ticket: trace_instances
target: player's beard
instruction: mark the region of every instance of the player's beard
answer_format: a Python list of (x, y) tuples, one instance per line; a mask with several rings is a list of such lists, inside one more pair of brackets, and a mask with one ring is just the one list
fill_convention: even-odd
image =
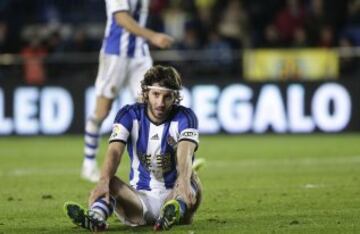
[(160, 122), (164, 121), (167, 117), (171, 109), (171, 106), (167, 108), (166, 106), (162, 107), (154, 107), (149, 101), (148, 106), (148, 111), (152, 114), (150, 115), (156, 118), (156, 122)]

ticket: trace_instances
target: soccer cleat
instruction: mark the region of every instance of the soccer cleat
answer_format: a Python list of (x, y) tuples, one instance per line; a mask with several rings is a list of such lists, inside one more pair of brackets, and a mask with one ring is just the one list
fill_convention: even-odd
[(89, 215), (90, 212), (88, 212), (82, 207), (78, 204), (74, 202), (66, 202), (64, 205), (64, 210), (66, 214), (71, 220), (74, 224), (88, 230), (95, 232), (101, 231), (105, 231), (107, 229), (108, 225), (105, 220), (97, 218), (96, 219), (94, 215)]
[(96, 163), (88, 164), (86, 164), (85, 161), (82, 167), (81, 176), (84, 179), (94, 183), (98, 182), (100, 177), (100, 173)]
[(169, 230), (174, 224), (178, 224), (180, 220), (180, 205), (178, 201), (176, 200), (169, 200), (169, 201), (165, 203), (161, 210), (161, 213), (159, 218), (156, 222), (154, 226), (154, 231), (165, 230)]
[(206, 161), (204, 158), (199, 158), (195, 159), (192, 165), (192, 169), (197, 172), (205, 165)]

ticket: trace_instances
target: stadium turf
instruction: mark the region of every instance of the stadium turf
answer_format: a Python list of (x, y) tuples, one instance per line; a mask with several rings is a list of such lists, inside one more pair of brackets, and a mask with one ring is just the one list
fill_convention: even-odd
[[(239, 136), (203, 136), (197, 155), (206, 159), (208, 164), (199, 172), (204, 186), (204, 200), (192, 226), (176, 226), (168, 233), (360, 233), (360, 135), (303, 135), (291, 136), (287, 135)], [(87, 233), (69, 223), (63, 212), (62, 207), (65, 201), (71, 200), (86, 204), (88, 194), (93, 185), (80, 179), (79, 175), (82, 156), (82, 136), (66, 136), (64, 137), (33, 137), (23, 138), (13, 137), (0, 139), (0, 233)], [(127, 233), (152, 233), (151, 227), (131, 228), (122, 225), (114, 218), (110, 218), (110, 232)], [(126, 156), (118, 173), (124, 178), (128, 172)], [(101, 149), (102, 155), (105, 151), (106, 141), (104, 138)]]

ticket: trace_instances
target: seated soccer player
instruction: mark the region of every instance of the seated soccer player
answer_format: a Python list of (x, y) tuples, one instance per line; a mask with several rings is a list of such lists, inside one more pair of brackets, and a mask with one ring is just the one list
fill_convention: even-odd
[[(178, 104), (181, 99), (179, 91), (182, 85), (181, 79), (177, 71), (173, 67), (155, 66), (148, 70), (141, 83), (143, 102), (125, 106), (117, 114), (114, 124), (101, 174), (100, 180), (91, 193), (89, 200), (89, 210), (85, 210), (78, 204), (71, 202), (65, 203), (65, 212), (74, 224), (93, 231), (104, 231), (108, 226), (106, 220), (114, 212), (123, 223), (130, 226), (149, 225), (154, 225), (154, 230), (166, 230), (175, 224), (190, 224), (201, 200), (201, 187), (200, 182), (192, 166), (194, 155), (199, 143), (198, 125), (196, 116), (192, 110)], [(130, 157), (130, 186), (115, 175), (126, 146)]]

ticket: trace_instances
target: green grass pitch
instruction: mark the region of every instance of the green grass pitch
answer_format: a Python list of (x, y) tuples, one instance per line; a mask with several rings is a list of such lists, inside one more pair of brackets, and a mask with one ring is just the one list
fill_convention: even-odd
[[(343, 135), (302, 135), (292, 136), (288, 135), (238, 136), (203, 136), (197, 156), (205, 158), (208, 164), (199, 172), (204, 188), (204, 199), (192, 226), (176, 226), (168, 233), (360, 233), (360, 135), (345, 134)], [(68, 200), (78, 201), (85, 206), (89, 192), (93, 185), (80, 179), (79, 175), (82, 158), (82, 136), (66, 136), (62, 137), (33, 137), (23, 138), (13, 137), (0, 139), (0, 234), (11, 233), (88, 233), (73, 226), (65, 216), (62, 209), (63, 203)], [(110, 233), (152, 233), (151, 227), (130, 228), (122, 225), (114, 218), (110, 218)], [(127, 179), (129, 159), (125, 158), (118, 174)], [(101, 154), (103, 155), (107, 144), (105, 138), (101, 145)]]

